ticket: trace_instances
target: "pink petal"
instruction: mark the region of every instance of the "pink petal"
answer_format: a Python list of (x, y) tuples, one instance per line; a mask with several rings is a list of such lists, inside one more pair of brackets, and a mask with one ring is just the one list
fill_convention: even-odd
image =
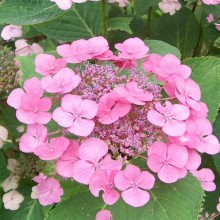
[(147, 117), (148, 121), (155, 125), (159, 126), (161, 127), (165, 125), (165, 121), (166, 121), (165, 117), (157, 111), (155, 110), (150, 110), (149, 112), (148, 110)]
[(128, 165), (124, 171), (124, 178), (132, 182), (137, 182), (141, 173), (141, 169), (140, 171), (139, 167), (132, 165)]
[(169, 121), (168, 119), (165, 125), (162, 129), (165, 133), (171, 136), (180, 136), (184, 134), (186, 130), (186, 126), (185, 122), (181, 121), (177, 121), (177, 120), (170, 119)]
[(93, 120), (86, 119), (82, 119), (80, 118), (75, 120), (70, 128), (68, 128), (68, 131), (76, 135), (85, 137), (89, 135), (90, 135), (93, 130), (95, 126), (95, 124)]
[(201, 184), (203, 189), (206, 191), (211, 192), (216, 190), (216, 184), (213, 182), (202, 182)]
[(194, 170), (198, 169), (199, 165), (200, 167), (201, 161), (201, 157), (197, 151), (192, 149), (193, 150), (189, 149), (188, 150), (188, 160), (186, 166), (187, 169), (190, 170)]
[(167, 159), (168, 163), (178, 168), (184, 168), (188, 160), (188, 153), (187, 148), (182, 146), (174, 144), (171, 144), (168, 148)]
[(155, 182), (155, 178), (152, 174), (147, 171), (142, 171), (139, 177), (138, 182), (138, 187), (144, 189), (148, 190), (153, 188)]
[(79, 108), (80, 113), (81, 111), (82, 117), (88, 118), (86, 119), (91, 119), (95, 117), (98, 111), (98, 104), (96, 102), (89, 100), (83, 100)]
[(35, 114), (34, 117), (34, 122), (36, 123), (43, 124), (47, 124), (51, 119), (51, 113), (47, 112), (39, 112)]
[(71, 113), (65, 111), (60, 107), (59, 107), (55, 109), (52, 115), (53, 120), (57, 122), (60, 126), (64, 127), (68, 128), (66, 127), (71, 127), (75, 118), (74, 117)]
[(107, 154), (108, 150), (108, 146), (105, 142), (100, 139), (96, 138), (89, 138), (82, 142), (82, 143), (80, 146), (78, 153), (78, 155), (80, 159), (90, 161), (95, 164), (98, 164), (99, 160), (104, 156)]
[(16, 109), (20, 108), (21, 104), (22, 97), (26, 94), (25, 93), (22, 89), (18, 88), (16, 89), (14, 89), (9, 95), (7, 100), (7, 104), (12, 107)]
[(148, 156), (151, 156), (149, 155), (156, 153), (154, 154), (158, 154), (160, 155), (165, 159), (167, 156), (167, 146), (164, 142), (158, 141), (154, 143), (153, 143), (148, 150)]
[(20, 109), (19, 108), (16, 112), (16, 116), (19, 121), (26, 124), (34, 124), (35, 122), (34, 117), (34, 113), (32, 112)]
[(23, 86), (25, 91), (26, 91), (27, 94), (31, 94), (36, 96), (40, 98), (40, 96), (41, 98), (44, 92), (43, 89), (41, 85), (41, 81), (37, 78), (35, 77), (31, 77), (33, 78), (28, 79), (25, 81)]
[(147, 164), (150, 169), (154, 172), (159, 172), (159, 171), (162, 167), (164, 163), (165, 159), (165, 158), (160, 155), (155, 153), (154, 155), (154, 153), (150, 155), (147, 161)]
[(99, 211), (96, 215), (96, 220), (112, 220), (112, 216), (110, 211), (108, 210), (103, 210)]
[(168, 183), (172, 183), (176, 182), (179, 178), (179, 169), (170, 165), (165, 165), (159, 170), (158, 174), (158, 178), (163, 182)]
[(203, 141), (204, 141), (206, 145), (206, 149), (205, 151), (207, 154), (214, 155), (219, 153), (220, 151), (220, 144), (217, 138), (213, 135), (209, 135), (205, 137), (204, 136)]
[(69, 94), (65, 95), (62, 99), (61, 106), (65, 111), (73, 113), (71, 112), (74, 112), (74, 110), (78, 110), (79, 106), (81, 105), (82, 99), (80, 96)]
[(85, 161), (81, 160), (77, 161), (74, 165), (73, 172), (73, 179), (80, 183), (85, 184), (89, 184), (89, 182), (92, 176), (95, 171), (95, 169), (94, 165)]
[(126, 179), (124, 176), (124, 171), (119, 171), (119, 173), (117, 173), (114, 179), (115, 185), (118, 189), (122, 191), (128, 189), (130, 187), (131, 187), (132, 182), (131, 181)]
[(120, 197), (120, 195), (116, 190), (112, 189), (107, 189), (102, 195), (102, 197), (105, 203), (109, 205), (112, 205), (116, 203)]
[(181, 120), (179, 121), (185, 120), (189, 117), (190, 113), (189, 108), (186, 106), (178, 104), (174, 104), (172, 109), (170, 113), (170, 117), (171, 117), (177, 120)]
[(63, 161), (65, 160), (58, 159), (56, 163), (56, 172), (60, 175), (67, 178), (72, 178), (73, 174), (73, 169), (76, 161)]
[(124, 201), (128, 204), (134, 207), (139, 207), (143, 206), (147, 203), (149, 202), (150, 198), (150, 194), (146, 191), (141, 190), (137, 188), (131, 188), (122, 192), (122, 194), (121, 194)]
[(107, 154), (100, 162), (98, 165), (98, 166), (100, 169), (113, 170), (121, 170), (122, 166), (122, 162), (119, 160), (115, 160), (111, 159), (111, 155), (109, 154)]

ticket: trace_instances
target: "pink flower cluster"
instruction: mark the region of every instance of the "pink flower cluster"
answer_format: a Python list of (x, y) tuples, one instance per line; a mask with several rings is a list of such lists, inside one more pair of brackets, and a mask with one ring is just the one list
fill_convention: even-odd
[[(215, 190), (214, 175), (211, 170), (205, 168), (198, 170), (201, 163), (201, 152), (213, 155), (219, 153), (220, 145), (217, 139), (212, 133), (212, 126), (207, 117), (208, 110), (206, 104), (201, 101), (201, 92), (197, 83), (190, 79), (191, 71), (190, 67), (182, 64), (178, 58), (171, 54), (163, 56), (156, 54), (147, 54), (149, 49), (140, 38), (131, 38), (114, 46), (119, 51), (116, 56), (109, 48), (108, 42), (102, 37), (96, 37), (86, 40), (76, 40), (70, 44), (66, 44), (56, 47), (61, 59), (49, 54), (40, 54), (35, 57), (35, 68), (39, 78), (34, 77), (25, 81), (23, 87), (13, 90), (8, 97), (7, 103), (16, 110), (17, 119), (27, 125), (26, 133), (21, 136), (19, 147), (22, 152), (35, 154), (39, 159), (53, 161), (55, 165), (57, 174), (65, 178), (70, 178), (82, 184), (88, 185), (92, 194), (97, 198), (101, 190), (104, 202), (109, 205), (113, 205), (121, 197), (128, 204), (134, 207), (144, 206), (151, 199), (148, 191), (154, 187), (155, 178), (149, 171), (154, 172), (162, 182), (173, 183), (186, 176), (189, 171), (200, 180), (203, 188), (208, 191)], [(33, 190), (32, 198), (36, 198), (43, 206), (59, 202), (63, 191), (56, 179), (41, 174), (33, 180), (39, 184)], [(145, 160), (148, 167), (148, 171), (143, 171), (137, 166), (133, 165), (129, 158), (139, 157)], [(57, 129), (50, 132), (48, 124), (52, 120), (57, 123)], [(149, 79), (154, 73), (163, 86), (153, 82)], [(143, 71), (136, 67), (141, 60)], [(98, 216), (104, 214), (111, 218), (108, 212), (101, 212)], [(161, 94), (163, 90), (167, 93), (168, 97)], [(96, 64), (90, 64), (87, 60), (92, 60)], [(129, 72), (129, 77), (124, 74)]]

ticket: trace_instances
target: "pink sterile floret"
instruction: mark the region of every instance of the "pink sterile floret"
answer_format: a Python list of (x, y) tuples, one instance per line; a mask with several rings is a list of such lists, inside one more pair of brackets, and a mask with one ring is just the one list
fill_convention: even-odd
[(120, 95), (115, 92), (109, 92), (101, 97), (99, 102), (98, 105), (98, 111), (97, 116), (99, 119), (97, 120), (103, 124), (111, 124), (117, 121), (120, 117), (124, 117), (130, 111), (131, 107), (131, 103), (126, 100), (120, 96)]
[(214, 21), (214, 17), (213, 14), (209, 14), (208, 17), (206, 17), (208, 23), (210, 23)]
[(180, 10), (181, 6), (181, 4), (177, 1), (179, 0), (162, 0), (158, 5), (161, 10), (165, 13), (169, 13), (170, 15), (174, 15), (177, 10)]
[(220, 0), (202, 0), (203, 3), (209, 5), (215, 5), (220, 4)]
[(94, 37), (88, 40), (79, 40), (73, 41), (71, 45), (67, 44), (62, 45), (57, 47), (57, 51), (59, 55), (63, 57), (67, 62), (72, 63), (79, 63), (86, 60), (93, 59), (109, 51), (109, 48), (107, 40), (101, 36), (97, 36), (99, 37)]
[(38, 78), (34, 77), (30, 78), (25, 81), (23, 86), (24, 88), (24, 90), (20, 88), (14, 89), (9, 95), (7, 100), (7, 104), (12, 107), (16, 109), (19, 109), (21, 106), (22, 97), (26, 94), (31, 94), (40, 98), (41, 97), (42, 97), (44, 91), (43, 91), (40, 80)]
[(103, 170), (99, 169), (93, 174), (89, 182), (89, 188), (92, 194), (96, 197), (98, 197), (100, 191), (103, 191), (102, 197), (105, 203), (109, 205), (113, 205), (119, 199), (120, 195), (114, 188), (115, 186), (114, 179), (115, 175), (120, 171), (111, 171)]
[(201, 164), (201, 161), (202, 159), (200, 155), (197, 151), (193, 149), (188, 149), (187, 147), (188, 155), (188, 160), (185, 167), (186, 167), (188, 171), (189, 169), (190, 171), (198, 169)]
[(188, 107), (183, 105), (177, 104), (172, 105), (172, 103), (168, 101), (166, 101), (165, 106), (162, 106), (160, 102), (155, 103), (155, 109), (157, 110), (150, 110), (147, 115), (148, 121), (157, 126), (162, 127), (162, 130), (167, 134), (171, 136), (179, 136), (183, 135), (186, 130), (186, 123), (183, 121), (185, 120), (189, 117), (190, 113), (189, 109)]
[(130, 205), (134, 207), (139, 207), (145, 205), (150, 199), (150, 194), (145, 190), (149, 190), (153, 188), (155, 181), (155, 177), (147, 171), (142, 171), (136, 166), (132, 165), (128, 165), (125, 170), (119, 172), (115, 177), (115, 184), (118, 189), (122, 191), (122, 197), (125, 202)]
[(212, 125), (208, 119), (196, 119), (198, 120), (194, 120), (194, 122), (197, 126), (195, 130), (194, 128), (194, 132), (197, 136), (199, 140), (199, 144), (197, 145), (196, 146), (196, 150), (202, 153), (205, 153), (213, 155), (219, 153), (220, 151), (220, 144), (217, 138), (213, 135), (212, 134), (213, 128), (212, 130)]
[(137, 86), (137, 83), (134, 81), (128, 83), (124, 86), (119, 86), (115, 88), (114, 87), (114, 91), (118, 94), (123, 98), (124, 98), (129, 102), (138, 105), (145, 105), (146, 103), (144, 102), (149, 101), (150, 101), (153, 99), (153, 95), (151, 93), (147, 92), (146, 93), (143, 89), (139, 89)]
[(61, 69), (65, 67), (67, 63), (64, 59), (61, 58), (57, 59), (52, 55), (48, 54), (40, 54), (36, 56), (35, 61), (35, 71), (40, 74), (44, 76), (48, 76), (56, 73)]
[(208, 115), (208, 110), (209, 112), (207, 105), (203, 102), (199, 102), (200, 108), (200, 110), (198, 111), (194, 109), (190, 109), (190, 115), (189, 119), (193, 119), (191, 120), (202, 118), (206, 118)]
[(31, 94), (27, 94), (23, 96), (21, 100), (21, 105), (19, 109), (17, 109), (16, 114), (17, 119), (22, 122), (26, 124), (32, 124), (36, 123), (43, 124), (47, 124), (51, 119), (51, 113), (47, 112), (50, 110), (52, 104), (50, 99), (48, 98), (40, 98), (35, 96)]
[(215, 176), (212, 170), (207, 168), (204, 168), (200, 170), (191, 171), (191, 172), (201, 183), (202, 187), (205, 191), (212, 192), (210, 191), (215, 191), (216, 187), (215, 183), (213, 182), (215, 178)]
[(62, 200), (61, 199), (60, 197), (64, 194), (64, 192), (60, 185), (58, 181), (53, 178), (47, 178), (47, 179), (40, 181), (37, 186), (37, 198), (42, 206), (45, 206), (50, 205), (54, 203), (58, 203)]
[(70, 140), (70, 143), (67, 149), (57, 161), (56, 164), (56, 170), (58, 174), (64, 177), (71, 178), (73, 174), (73, 168), (75, 163), (78, 159), (78, 153), (79, 145), (76, 141), (72, 140)]
[(118, 55), (118, 57), (126, 60), (137, 60), (143, 58), (147, 56), (147, 51), (148, 53), (149, 49), (142, 40), (136, 37), (137, 38), (132, 38), (125, 40), (123, 43), (119, 43), (115, 44), (115, 48), (120, 51)]
[(70, 9), (73, 3), (73, 1), (71, 0), (50, 0), (51, 2), (55, 2), (59, 8), (63, 10), (67, 10)]
[(43, 181), (48, 177), (46, 176), (42, 173), (39, 173), (39, 175), (34, 177), (33, 180), (34, 182), (39, 183)]
[(94, 120), (90, 120), (92, 119), (96, 116), (98, 109), (98, 105), (93, 101), (86, 99), (83, 100), (80, 96), (68, 94), (63, 97), (61, 103), (61, 107), (56, 108), (53, 113), (53, 119), (61, 126), (67, 128), (68, 131), (76, 135), (81, 136), (87, 136), (91, 133), (95, 126)]
[(166, 54), (160, 62), (159, 66), (156, 70), (155, 73), (158, 77), (159, 80), (162, 81), (166, 82), (167, 81), (174, 84), (176, 82), (180, 79), (186, 79), (191, 75), (191, 71), (190, 67), (181, 64), (179, 59), (175, 56), (171, 54)]
[(184, 79), (182, 79), (177, 82), (176, 83), (176, 87), (175, 94), (177, 98), (182, 104), (187, 105), (192, 108), (198, 111), (200, 110), (200, 106), (199, 102), (201, 98), (201, 93), (199, 85), (192, 80), (190, 79), (182, 80)]
[(43, 143), (47, 141), (47, 128), (44, 126), (40, 124), (30, 124), (32, 125), (28, 125), (27, 130), (28, 131), (24, 134), (22, 136), (19, 143), (19, 147), (21, 151), (26, 153), (30, 153), (34, 152), (34, 149), (38, 147), (43, 144)]
[(112, 160), (110, 155), (106, 153), (108, 153), (108, 148), (107, 144), (103, 141), (97, 138), (90, 138), (86, 140), (80, 145), (78, 152), (78, 155), (79, 159), (74, 165), (73, 174), (73, 178), (77, 181), (84, 184), (88, 184), (92, 176), (95, 172), (96, 171), (100, 169), (105, 169), (110, 171), (113, 170), (120, 170), (122, 166), (122, 165), (121, 161), (117, 160)]
[(156, 72), (156, 70), (158, 67), (163, 57), (161, 55), (157, 54), (150, 54), (142, 64), (143, 69), (147, 71), (147, 72), (154, 73)]
[(39, 44), (35, 43), (31, 44), (33, 45), (29, 45), (25, 39), (20, 39), (22, 40), (17, 40), (15, 43), (15, 47), (16, 47), (15, 51), (15, 55), (18, 56), (27, 56), (33, 54), (38, 54), (43, 52), (43, 49)]
[(42, 160), (53, 160), (59, 158), (65, 152), (69, 145), (69, 140), (66, 138), (62, 136), (61, 137), (53, 138), (51, 139), (49, 143), (42, 144), (42, 145), (34, 149), (34, 154), (38, 156)]
[(81, 77), (75, 74), (72, 69), (66, 68), (64, 68), (60, 70), (53, 76), (47, 76), (41, 79), (42, 87), (46, 92), (53, 93), (66, 93), (70, 92), (75, 88), (77, 87), (81, 80)]
[(103, 210), (99, 211), (96, 215), (96, 219), (94, 220), (112, 220), (112, 215), (110, 211), (108, 210)]
[(158, 176), (160, 180), (166, 183), (171, 183), (175, 182), (179, 179), (185, 177), (187, 173), (187, 171), (185, 167), (187, 163), (188, 159), (188, 153), (186, 147), (174, 144), (168, 145), (162, 142), (158, 141), (151, 145), (151, 146), (148, 151), (148, 157), (147, 164), (150, 169), (154, 172), (158, 173)]
[(13, 25), (8, 25), (6, 26), (2, 29), (1, 36), (4, 40), (9, 40), (13, 39), (12, 40), (17, 37), (21, 37), (23, 33), (22, 31), (22, 27), (21, 26)]

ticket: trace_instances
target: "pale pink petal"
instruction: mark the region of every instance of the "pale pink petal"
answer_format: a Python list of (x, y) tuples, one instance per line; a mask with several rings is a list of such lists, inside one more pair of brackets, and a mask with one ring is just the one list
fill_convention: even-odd
[(162, 167), (164, 163), (165, 159), (164, 157), (163, 157), (159, 154), (154, 153), (150, 155), (147, 161), (147, 164), (150, 169), (154, 172), (159, 172), (159, 171)]
[(59, 159), (58, 159), (56, 163), (56, 172), (60, 175), (67, 178), (72, 178), (73, 174), (73, 171), (74, 165), (76, 161), (66, 161)]
[(170, 144), (168, 148), (167, 159), (168, 163), (178, 168), (184, 168), (188, 160), (188, 152), (186, 148), (186, 147), (174, 144)]
[(108, 210), (103, 210), (99, 211), (96, 215), (96, 220), (112, 220), (112, 215), (110, 211)]
[(170, 165), (165, 165), (159, 170), (158, 174), (158, 178), (163, 182), (168, 183), (172, 183), (176, 182), (179, 178), (179, 169)]
[(148, 110), (147, 117), (148, 121), (155, 125), (159, 126), (161, 127), (165, 125), (166, 120), (164, 116), (157, 111), (155, 110), (150, 110), (149, 112)]
[(122, 192), (122, 194), (121, 194), (124, 201), (128, 204), (134, 207), (140, 207), (144, 205), (149, 202), (150, 198), (150, 194), (146, 191), (141, 190), (137, 188), (131, 188)]
[(171, 119), (169, 121), (168, 119), (165, 125), (162, 129), (165, 133), (171, 136), (180, 136), (184, 134), (186, 130), (186, 123), (182, 121), (179, 121)]
[(68, 131), (76, 135), (85, 137), (89, 135), (90, 135), (93, 130), (95, 126), (95, 124), (93, 120), (85, 119), (77, 118), (79, 119), (75, 119), (75, 120), (70, 128), (68, 128)]
[(153, 188), (155, 181), (155, 177), (147, 171), (142, 171), (139, 177), (138, 182), (138, 187), (142, 188), (143, 189), (149, 190)]
[(126, 179), (132, 182), (137, 182), (141, 173), (141, 169), (140, 171), (139, 167), (132, 165), (128, 165), (124, 171), (124, 173), (123, 174)]
[(216, 184), (213, 182), (202, 182), (201, 184), (203, 189), (206, 191), (211, 192), (216, 190)]
[(100, 169), (113, 170), (121, 170), (122, 166), (122, 162), (119, 160), (115, 160), (111, 159), (111, 155), (109, 154), (107, 154), (101, 161), (98, 166), (99, 166)]
[(124, 176), (124, 171), (119, 171), (121, 172), (117, 173), (114, 179), (115, 185), (119, 190), (123, 191), (129, 188), (129, 186), (130, 188), (132, 183), (131, 181), (126, 179)]
[(72, 125), (74, 120), (75, 120), (74, 116), (70, 113), (65, 111), (60, 107), (59, 107), (55, 109), (52, 115), (53, 120), (57, 122), (60, 126), (68, 128), (67, 127), (73, 126)]
[(20, 108), (21, 104), (22, 97), (26, 94), (25, 93), (22, 89), (18, 88), (16, 89), (14, 89), (9, 95), (7, 100), (7, 104), (12, 107), (16, 109)]
[(93, 164), (82, 160), (77, 161), (74, 165), (73, 172), (73, 179), (80, 183), (85, 184), (89, 184), (89, 182), (92, 176), (95, 171), (95, 168)]
[(200, 167), (201, 161), (201, 157), (197, 151), (193, 149), (188, 149), (188, 160), (186, 166), (187, 169), (190, 170), (194, 170), (198, 169), (199, 165)]
[(120, 197), (120, 195), (116, 190), (112, 189), (107, 189), (102, 195), (102, 197), (105, 203), (109, 205), (112, 205), (116, 203)]

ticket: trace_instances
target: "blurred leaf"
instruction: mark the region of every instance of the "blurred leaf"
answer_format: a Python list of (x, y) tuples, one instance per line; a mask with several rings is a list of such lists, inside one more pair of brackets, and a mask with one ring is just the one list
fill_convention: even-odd
[(185, 57), (191, 53), (197, 44), (199, 37), (199, 29), (200, 27), (194, 15), (190, 10), (183, 7), (182, 6), (181, 10), (176, 12), (175, 14), (171, 16), (167, 14), (165, 14), (162, 16), (154, 23), (152, 37), (155, 39), (164, 41), (169, 44), (176, 47), (180, 50), (183, 57)]
[(58, 17), (65, 13), (65, 11), (59, 9), (56, 4), (46, 0), (4, 0), (0, 5), (0, 23), (5, 23), (17, 25), (22, 25), (35, 24), (42, 23), (46, 21), (49, 21)]
[(64, 15), (58, 19), (48, 22), (34, 26), (37, 30), (41, 32), (45, 35), (53, 39), (65, 41), (71, 41), (79, 39), (87, 39), (101, 34), (101, 17), (99, 3), (95, 2), (88, 2), (85, 4), (74, 4), (74, 7)]
[(7, 160), (5, 155), (3, 151), (1, 149), (0, 152), (0, 168), (1, 166), (0, 173), (0, 184), (8, 177), (10, 173), (9, 172), (7, 169)]
[(24, 187), (17, 190), (23, 195), (25, 199), (23, 203), (22, 201), (20, 208), (18, 210), (14, 211), (10, 211), (3, 208), (0, 211), (0, 219), (5, 220), (44, 220), (44, 214), (40, 204), (39, 204), (37, 200), (35, 200), (31, 199), (30, 194), (31, 196), (31, 186), (27, 187)]
[(132, 34), (132, 32), (129, 25), (130, 25), (130, 23), (133, 18), (131, 17), (116, 17), (112, 18), (109, 18), (108, 21), (107, 28), (109, 31), (112, 30), (119, 30), (124, 31), (130, 34)]
[(181, 55), (179, 49), (177, 49), (177, 48), (170, 45), (169, 44), (162, 41), (156, 40), (145, 40), (146, 45), (150, 48), (149, 53), (155, 53), (159, 54), (163, 56), (169, 53), (173, 54), (174, 55), (180, 59), (181, 57)]
[(134, 3), (134, 8), (136, 15), (137, 16), (141, 17), (143, 14), (147, 13), (149, 7), (159, 5), (157, 4), (161, 1), (159, 0), (136, 0)]
[(199, 85), (201, 89), (202, 95), (202, 101), (206, 103), (209, 109), (208, 117), (211, 122), (214, 122), (217, 115), (218, 110), (220, 106), (220, 92), (219, 88), (220, 82), (220, 59), (216, 57), (201, 57), (197, 58), (190, 58), (184, 61), (184, 64), (189, 65), (192, 69), (192, 73), (191, 78), (196, 81)]

